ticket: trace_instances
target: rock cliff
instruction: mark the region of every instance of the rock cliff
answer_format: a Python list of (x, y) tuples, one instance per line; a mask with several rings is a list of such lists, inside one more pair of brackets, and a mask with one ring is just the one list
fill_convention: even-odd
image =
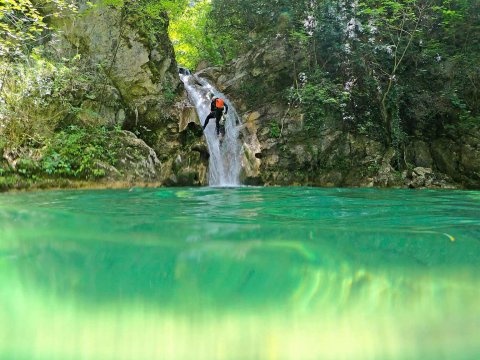
[(281, 38), (259, 49), (253, 50), (224, 67), (209, 67), (198, 72), (199, 76), (205, 77), (212, 81), (233, 100), (243, 119), (242, 134), (243, 149), (242, 154), (243, 182), (247, 184), (335, 186), (362, 186), (427, 188), (480, 187), (480, 134), (465, 134), (457, 138), (442, 137), (433, 140), (420, 137), (411, 139), (401, 155), (379, 139), (373, 139), (361, 134), (348, 132), (342, 129), (338, 120), (341, 114), (326, 113), (321, 129), (306, 129), (301, 109), (288, 104), (285, 96), (285, 89), (294, 84), (297, 76), (293, 72), (292, 62), (295, 55)]
[[(152, 164), (148, 179), (154, 179), (164, 184), (173, 185), (204, 185), (207, 181), (208, 154), (204, 151), (205, 145), (195, 113), (188, 103), (179, 78), (172, 45), (168, 37), (168, 20), (166, 16), (153, 30), (145, 31), (138, 20), (124, 9), (111, 6), (101, 6), (92, 8), (80, 8), (84, 15), (73, 20), (64, 21), (61, 25), (62, 33), (61, 46), (55, 45), (56, 51), (63, 51), (71, 56), (78, 54), (93, 68), (102, 73), (105, 83), (97, 87), (97, 93), (83, 94), (79, 100), (79, 107), (87, 117), (91, 111), (101, 115), (104, 123), (117, 125), (131, 132), (124, 139), (126, 148), (137, 147), (137, 155), (143, 153), (144, 146), (131, 138), (135, 135), (152, 148), (156, 157)], [(115, 178), (123, 179), (130, 170), (126, 165), (122, 172), (110, 174)], [(119, 163), (128, 164), (128, 154), (124, 153)], [(153, 158), (150, 153), (146, 158)]]

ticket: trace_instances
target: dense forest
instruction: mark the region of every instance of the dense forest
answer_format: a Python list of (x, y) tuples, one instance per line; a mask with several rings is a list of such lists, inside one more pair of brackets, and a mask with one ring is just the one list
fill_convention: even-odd
[[(397, 148), (403, 147), (407, 137), (420, 133), (432, 138), (444, 133), (467, 132), (480, 125), (480, 2), (464, 0), (332, 1), (327, 0), (273, 1), (237, 1), (215, 0), (208, 6), (209, 2), (200, 2), (193, 8), (187, 11), (173, 28), (173, 38), (178, 37), (179, 42), (177, 54), (179, 61), (192, 67), (205, 58), (212, 64), (225, 63), (256, 47), (261, 47), (275, 39), (283, 38), (288, 42), (292, 56), (291, 72), (295, 75), (282, 91), (286, 101), (301, 105), (306, 116), (306, 126), (312, 130), (319, 129), (326, 109), (342, 115), (338, 120), (345, 129), (367, 134), (381, 139)], [(260, 86), (259, 95), (264, 93)]]
[[(80, 51), (62, 51), (61, 30), (68, 23), (70, 27), (95, 8), (116, 8), (122, 15), (121, 20), (132, 25), (151, 42), (165, 41), (158, 33), (167, 26), (178, 64), (194, 70), (198, 65), (227, 67), (230, 62), (247, 53), (268, 47), (270, 43), (283, 41), (291, 57), (274, 84), (263, 82), (261, 76), (244, 85), (242, 95), (252, 109), (260, 96), (267, 102), (281, 102), (302, 112), (305, 132), (315, 137), (329, 117), (341, 131), (368, 136), (395, 150), (395, 169), (400, 171), (409, 167), (405, 154), (411, 138), (421, 138), (428, 142), (439, 137), (459, 138), (466, 134), (477, 133), (480, 123), (480, 2), (467, 0), (274, 0), (202, 0), (194, 1), (140, 0), (136, 1), (106, 0), (92, 2), (59, 0), (6, 0), (0, 6), (0, 148), (6, 158), (25, 149), (41, 149), (41, 155), (32, 163), (31, 156), (12, 167), (12, 161), (2, 163), (0, 175), (30, 178), (41, 176), (60, 176), (91, 179), (104, 176), (106, 171), (96, 165), (100, 161), (114, 166), (118, 146), (112, 144), (112, 135), (124, 128), (133, 131), (151, 146), (152, 142), (148, 129), (133, 128), (132, 122), (105, 121), (101, 109), (83, 107), (81, 99), (96, 100), (111, 84), (112, 62), (86, 60)], [(181, 93), (171, 81), (171, 86), (163, 86), (164, 106), (168, 106)], [(273, 123), (271, 131), (273, 137), (278, 137), (278, 128)], [(102, 102), (126, 101), (107, 97)]]

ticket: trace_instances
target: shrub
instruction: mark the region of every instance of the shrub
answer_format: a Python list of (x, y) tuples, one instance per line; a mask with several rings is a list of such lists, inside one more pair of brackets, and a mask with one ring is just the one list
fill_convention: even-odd
[(110, 131), (104, 127), (94, 127), (84, 128), (72, 125), (65, 130), (58, 133), (54, 136), (48, 144), (41, 162), (41, 168), (46, 174), (58, 176), (88, 179), (103, 177), (106, 174), (105, 165), (115, 165), (116, 161), (116, 148), (118, 144), (115, 140), (115, 132), (118, 130)]
[(44, 59), (39, 54), (33, 53), (28, 62), (12, 64), (6, 63), (0, 63), (0, 72), (3, 72), (5, 81), (1, 84), (0, 97), (0, 142), (9, 147), (17, 147), (26, 145), (40, 147), (46, 142), (67, 118), (71, 122), (81, 122), (81, 111), (79, 107), (83, 100), (94, 96), (102, 91), (103, 80), (98, 78), (94, 71), (85, 67), (78, 55), (71, 60), (65, 59), (55, 62)]
[(343, 91), (339, 91), (340, 87), (329, 80), (324, 74), (318, 72), (312, 75), (310, 79), (306, 78), (299, 88), (293, 87), (287, 90), (287, 99), (290, 104), (301, 107), (305, 116), (305, 130), (318, 130), (324, 125), (324, 121), (327, 116), (331, 114), (341, 114), (341, 109), (344, 103), (346, 95)]
[(270, 132), (270, 136), (273, 138), (279, 138), (281, 135), (281, 131), (280, 127), (278, 123), (274, 121), (273, 121), (269, 123)]

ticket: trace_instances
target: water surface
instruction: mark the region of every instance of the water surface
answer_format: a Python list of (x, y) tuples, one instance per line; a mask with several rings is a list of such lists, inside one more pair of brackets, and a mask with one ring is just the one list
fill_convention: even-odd
[(480, 352), (480, 192), (286, 188), (144, 189), (93, 191), (58, 191), (0, 194), (0, 359), (44, 360), (255, 359), (479, 359)]

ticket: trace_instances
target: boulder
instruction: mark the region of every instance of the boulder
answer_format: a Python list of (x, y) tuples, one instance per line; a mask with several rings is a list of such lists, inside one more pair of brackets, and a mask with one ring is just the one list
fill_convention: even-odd
[(430, 168), (417, 167), (413, 169), (413, 175), (414, 173), (417, 177), (421, 177), (425, 178), (428, 175), (434, 174), (431, 168)]
[(393, 148), (389, 148), (383, 157), (381, 162), (379, 171), (374, 180), (375, 186), (384, 187), (391, 186), (395, 184), (395, 170), (391, 165), (393, 160), (395, 156), (395, 151)]
[(117, 171), (113, 171), (107, 176), (116, 180), (139, 181), (149, 181), (158, 180), (160, 173), (160, 168), (161, 164), (154, 150), (146, 144), (143, 140), (139, 139), (136, 135), (128, 131), (122, 131), (118, 136), (120, 143), (117, 154), (118, 158), (117, 164), (115, 167)]

